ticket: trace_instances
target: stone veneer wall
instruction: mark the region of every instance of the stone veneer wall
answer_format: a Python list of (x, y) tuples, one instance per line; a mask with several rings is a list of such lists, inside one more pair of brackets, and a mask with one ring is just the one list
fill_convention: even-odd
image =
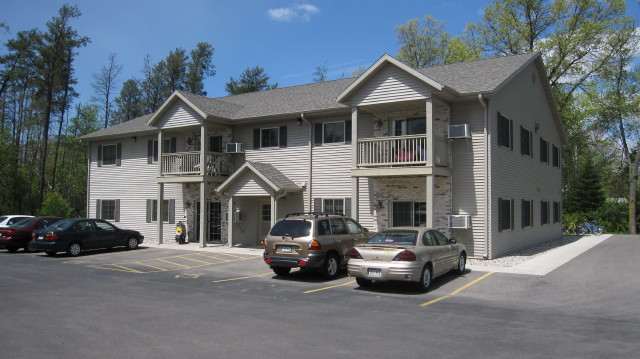
[[(183, 186), (183, 192), (185, 207), (185, 212), (188, 236), (195, 236), (194, 230), (195, 228), (194, 215), (196, 210), (195, 207), (200, 198), (200, 183), (185, 183)], [(222, 196), (214, 191), (216, 185), (212, 184), (209, 184), (208, 189), (209, 194), (208, 195), (209, 201), (213, 202), (217, 201), (221, 202), (221, 238), (223, 243), (226, 243), (228, 238), (227, 233), (228, 226), (227, 221), (227, 217), (228, 196)], [(176, 220), (180, 220), (178, 216)], [(184, 221), (184, 216), (182, 220)]]
[[(423, 175), (419, 177), (400, 177), (374, 178), (370, 181), (372, 189), (371, 197), (371, 208), (377, 208), (379, 200), (384, 208), (379, 209), (375, 209), (375, 215), (378, 231), (386, 229), (390, 226), (391, 206), (393, 201), (425, 201), (426, 197), (426, 179)], [(448, 236), (450, 235), (448, 227), (448, 216), (451, 212), (451, 182), (449, 177), (436, 176), (434, 186), (435, 186), (434, 199), (434, 227), (440, 230)]]

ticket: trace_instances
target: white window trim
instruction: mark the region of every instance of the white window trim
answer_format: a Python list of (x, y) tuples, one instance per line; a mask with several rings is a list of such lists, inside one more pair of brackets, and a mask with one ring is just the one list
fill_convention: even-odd
[[(328, 145), (326, 146), (337, 145), (344, 145), (346, 142), (346, 121), (342, 120), (343, 121), (332, 121), (322, 122), (322, 145)], [(342, 123), (343, 125), (343, 141), (334, 142), (330, 142), (326, 143), (325, 140), (325, 126), (328, 124), (335, 124), (338, 123)]]
[[(102, 161), (101, 166), (104, 167), (117, 167), (117, 143), (108, 143), (106, 144), (102, 144), (101, 148), (99, 149), (102, 151), (101, 156)], [(115, 155), (114, 159), (114, 163), (110, 164), (105, 164), (104, 159), (105, 159), (104, 154), (104, 148), (108, 146), (113, 146), (114, 148), (114, 153)]]
[[(101, 208), (100, 209), (100, 218), (98, 218), (98, 219), (110, 221), (115, 221), (116, 208), (116, 204), (117, 200), (113, 199), (102, 199), (101, 201), (100, 199), (100, 204)], [(113, 202), (113, 218), (108, 218), (104, 217), (104, 206), (106, 202)]]
[[(265, 128), (260, 128), (260, 150), (265, 149), (271, 149), (280, 148), (279, 143), (280, 145), (280, 127), (267, 127)], [(274, 146), (263, 146), (262, 139), (262, 132), (265, 130), (272, 130), (274, 129), (276, 130), (277, 138), (276, 143), (278, 143)]]
[[(156, 199), (152, 199), (152, 210), (151, 223), (157, 223), (158, 221), (158, 217), (157, 219), (158, 213), (157, 214), (158, 207), (158, 200)], [(163, 224), (167, 224), (170, 223), (169, 220), (170, 216), (169, 209), (169, 205), (170, 199), (162, 199), (164, 200), (162, 201), (167, 203), (166, 207), (167, 209), (167, 220), (162, 220)], [(153, 204), (156, 203), (155, 210), (153, 210)], [(155, 215), (155, 220), (154, 218)]]
[[(425, 203), (425, 207), (426, 205), (426, 201), (422, 201), (402, 200), (394, 200), (392, 201), (391, 202), (391, 211), (390, 226), (392, 227), (394, 226), (393, 221), (394, 216), (393, 205), (395, 203), (402, 202), (406, 202), (411, 203), (411, 226), (415, 227), (416, 226), (415, 221), (415, 204), (418, 203)], [(425, 210), (425, 214), (426, 216), (426, 212)]]
[[(333, 201), (340, 200), (342, 201), (342, 205), (343, 213), (342, 215), (345, 215), (345, 208), (346, 198), (348, 197), (322, 197), (321, 199), (322, 207), (321, 211), (324, 213), (326, 212), (325, 207), (325, 200), (329, 200)], [(335, 208), (335, 203), (334, 206)]]

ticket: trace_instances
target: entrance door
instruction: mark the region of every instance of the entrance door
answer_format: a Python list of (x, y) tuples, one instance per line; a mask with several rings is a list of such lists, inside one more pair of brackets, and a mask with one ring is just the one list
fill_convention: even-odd
[[(222, 239), (221, 232), (221, 202), (210, 202), (208, 206), (209, 224), (208, 243), (221, 243)], [(200, 216), (200, 202), (197, 202), (196, 206), (194, 222), (195, 226), (194, 231), (194, 235), (190, 237), (190, 242), (199, 242)]]
[(270, 199), (266, 200), (258, 200), (258, 224), (257, 233), (258, 237), (256, 243), (258, 246), (260, 243), (265, 237), (269, 231), (271, 227), (271, 203)]

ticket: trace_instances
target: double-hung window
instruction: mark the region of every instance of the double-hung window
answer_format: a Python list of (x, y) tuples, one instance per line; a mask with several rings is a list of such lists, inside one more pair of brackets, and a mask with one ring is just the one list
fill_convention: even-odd
[[(165, 199), (162, 203), (161, 213), (162, 221), (172, 223), (175, 221), (175, 199)], [(148, 199), (147, 202), (147, 223), (155, 222), (159, 219), (157, 217), (158, 213), (158, 201), (154, 199)]]
[(559, 167), (559, 161), (560, 163), (559, 154), (559, 149), (557, 146), (553, 145), (552, 146), (552, 163), (553, 167)]
[(498, 198), (498, 230), (501, 231), (508, 230), (512, 230), (513, 226), (514, 208), (512, 199), (506, 199)]
[(409, 226), (415, 226), (417, 227), (426, 225), (426, 202), (398, 201), (392, 203), (392, 227)]
[(549, 202), (547, 201), (541, 201), (540, 216), (541, 214), (541, 225), (544, 225), (549, 223)]
[(533, 147), (532, 149), (533, 141), (533, 137), (532, 132), (528, 130), (523, 127), (520, 127), (520, 136), (521, 154), (527, 156), (533, 157)]
[(560, 206), (559, 202), (554, 201), (553, 204), (553, 223), (559, 223), (560, 221)]
[(533, 201), (529, 200), (523, 200), (525, 199), (521, 200), (521, 228), (524, 228), (532, 226), (533, 222)]
[(509, 119), (500, 113), (498, 113), (498, 119), (497, 117), (498, 127), (498, 146), (506, 147), (513, 150), (513, 121)]
[(315, 124), (314, 129), (314, 144), (318, 145), (336, 143), (351, 143), (351, 121), (334, 121), (332, 122), (320, 122)]
[(116, 200), (102, 200), (101, 203), (101, 214), (100, 219), (111, 220), (115, 220), (116, 202)]
[(264, 128), (260, 129), (260, 148), (277, 147), (279, 146), (279, 130), (278, 126), (273, 128)]
[(344, 209), (344, 199), (340, 198), (341, 199), (332, 199), (327, 198), (323, 199), (323, 212), (333, 214), (339, 215), (343, 215), (345, 214)]
[(540, 139), (540, 161), (544, 163), (549, 163), (549, 143), (545, 140), (541, 138)]

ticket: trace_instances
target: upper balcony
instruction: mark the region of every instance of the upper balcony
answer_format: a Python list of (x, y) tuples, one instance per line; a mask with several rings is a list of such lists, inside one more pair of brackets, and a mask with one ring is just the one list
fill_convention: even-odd
[[(200, 151), (188, 151), (190, 152), (166, 153), (161, 155), (161, 176), (202, 176), (201, 160), (202, 154)], [(221, 152), (205, 152), (205, 162), (204, 175), (213, 177), (220, 176), (228, 176), (230, 172), (229, 163), (229, 155)]]
[(427, 164), (427, 134), (419, 135), (393, 136), (358, 139), (358, 158), (357, 167), (362, 168), (389, 167), (424, 166)]

